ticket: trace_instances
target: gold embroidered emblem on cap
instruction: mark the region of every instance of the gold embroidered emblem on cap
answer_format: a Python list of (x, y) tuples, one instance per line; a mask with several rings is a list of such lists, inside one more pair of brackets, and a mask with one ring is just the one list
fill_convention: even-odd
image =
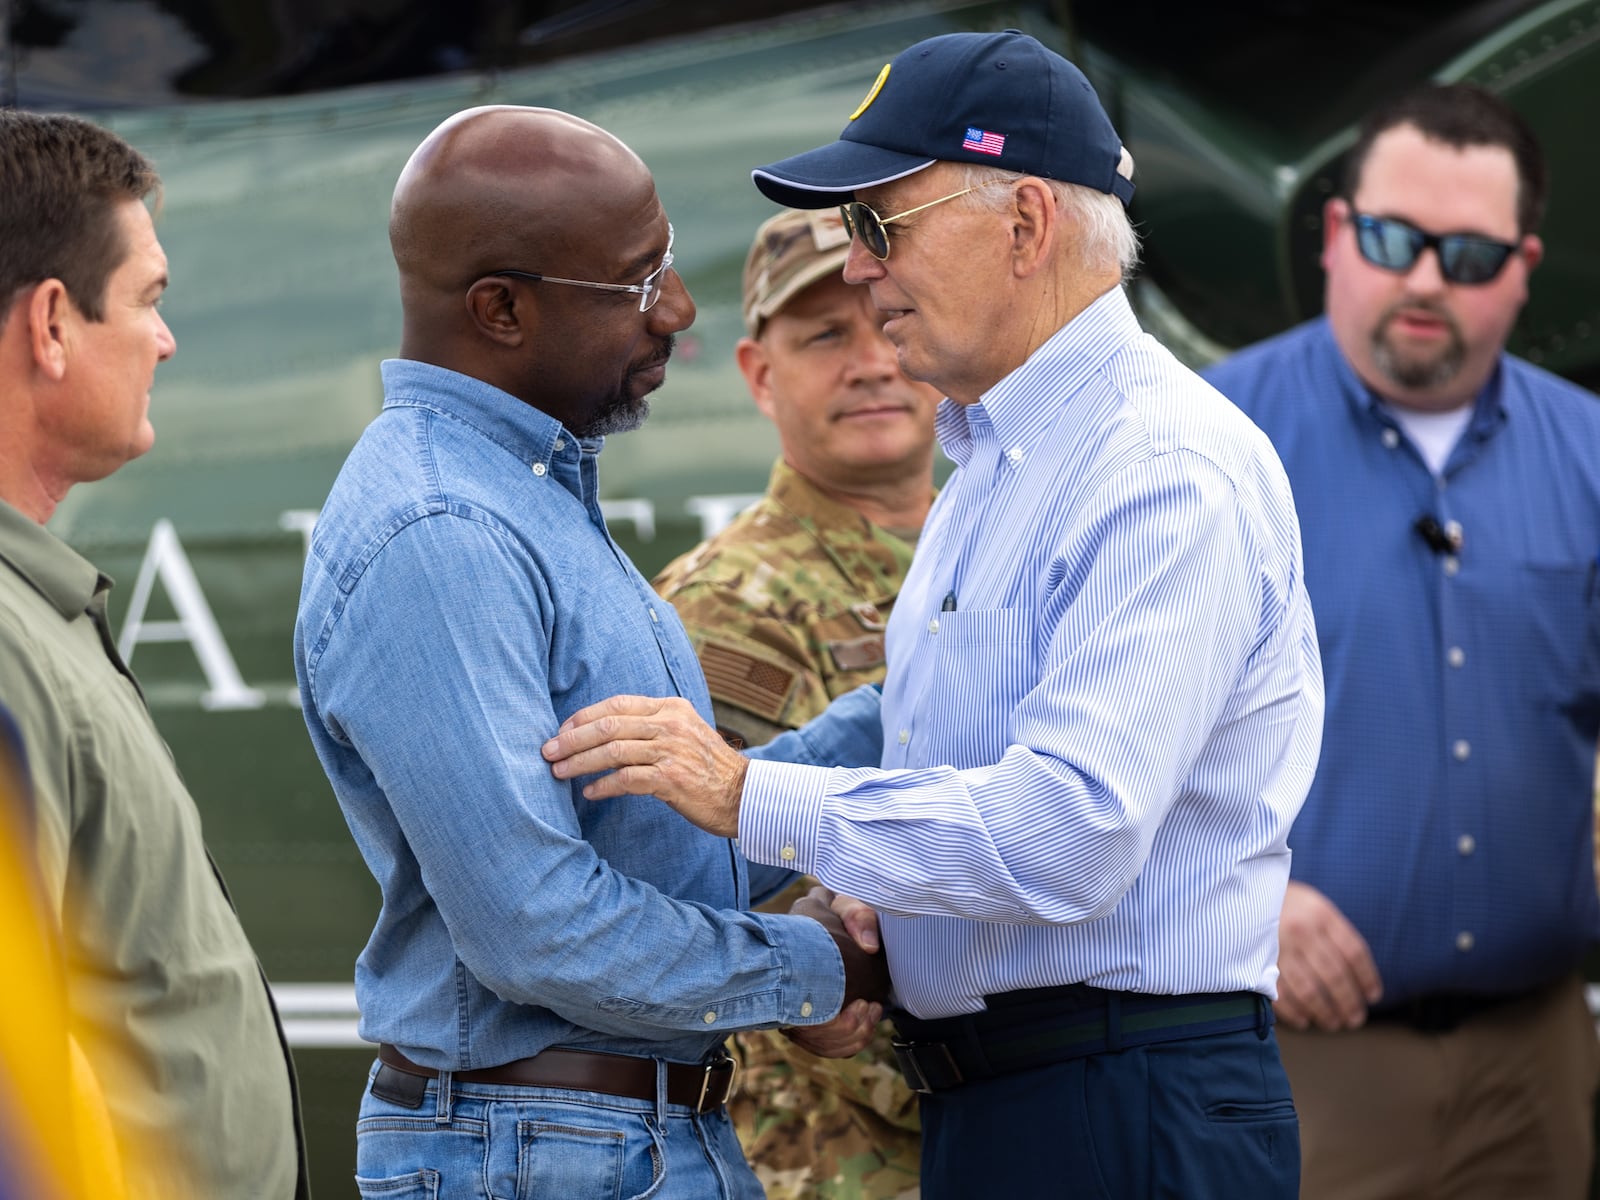
[(856, 109), (850, 116), (849, 120), (853, 121), (862, 115), (877, 97), (887, 80), (892, 64), (885, 64), (867, 95)]

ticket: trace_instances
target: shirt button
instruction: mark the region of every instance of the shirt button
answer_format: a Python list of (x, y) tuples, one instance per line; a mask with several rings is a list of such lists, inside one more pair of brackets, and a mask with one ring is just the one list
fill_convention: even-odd
[(1454, 546), (1459, 547), (1464, 539), (1464, 530), (1459, 521), (1449, 520), (1444, 523), (1444, 532)]
[(811, 1001), (806, 1001), (801, 1004), (799, 1011), (802, 1018), (809, 1018), (814, 1010)]
[(717, 1013), (714, 1011), (707, 1011), (702, 1018), (705, 1024), (710, 1025), (715, 1023), (717, 1019)]
[(1399, 432), (1392, 428), (1386, 428), (1382, 431), (1381, 438), (1382, 444), (1389, 449), (1394, 449), (1399, 445), (1400, 437)]
[(1456, 948), (1461, 952), (1468, 952), (1472, 950), (1475, 944), (1475, 938), (1471, 931), (1461, 931), (1456, 935), (1455, 942)]
[(532, 472), (539, 477), (543, 477), (547, 471), (545, 464), (541, 462), (535, 462), (532, 466)]
[(1466, 739), (1456, 740), (1452, 747), (1452, 752), (1455, 758), (1459, 761), (1465, 761), (1470, 757), (1471, 749), (1470, 744)]
[(794, 861), (797, 855), (794, 847), (785, 845), (781, 850), (779, 855), (784, 862), (790, 862)]
[(1442, 566), (1445, 574), (1452, 577), (1458, 574), (1460, 567), (1460, 561), (1456, 556), (1453, 555), (1444, 557)]
[(1018, 447), (1014, 447), (1007, 451), (1007, 460), (1014, 466), (1020, 463), (1023, 458), (1023, 450)]
[(1475, 851), (1475, 839), (1469, 834), (1461, 834), (1457, 841), (1457, 849), (1459, 854), (1464, 857), (1469, 856)]
[(903, 729), (898, 732), (898, 740), (899, 744), (904, 745), (908, 744), (909, 738), (909, 730)]
[(928, 631), (932, 634), (937, 634), (940, 627), (939, 619), (935, 618), (929, 621), (928, 626)]
[(565, 447), (565, 443), (564, 439), (559, 438), (555, 440), (553, 448), (557, 451), (562, 451)]
[(1465, 660), (1465, 654), (1463, 649), (1459, 647), (1451, 647), (1448, 651), (1447, 656), (1447, 660), (1450, 666), (1457, 668), (1463, 667)]
[(650, 620), (651, 619), (653, 623), (659, 623), (659, 619), (656, 611), (653, 607), (649, 609)]

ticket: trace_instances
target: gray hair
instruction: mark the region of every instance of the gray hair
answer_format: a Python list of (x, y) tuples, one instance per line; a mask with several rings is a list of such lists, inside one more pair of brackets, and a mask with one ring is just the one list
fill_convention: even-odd
[[(1055, 180), (1045, 180), (1054, 194), (1059, 208), (1072, 218), (1081, 231), (1078, 247), (1080, 263), (1087, 271), (1096, 272), (1116, 269), (1125, 282), (1135, 273), (1139, 260), (1139, 236), (1128, 217), (1124, 203), (1114, 195), (1081, 185)], [(1025, 177), (1023, 173), (997, 170), (980, 164), (955, 164), (959, 169), (957, 178), (962, 187), (976, 187), (992, 182), (1013, 182)], [(971, 193), (955, 202), (979, 210), (1000, 211), (1007, 202), (998, 190), (982, 189)]]

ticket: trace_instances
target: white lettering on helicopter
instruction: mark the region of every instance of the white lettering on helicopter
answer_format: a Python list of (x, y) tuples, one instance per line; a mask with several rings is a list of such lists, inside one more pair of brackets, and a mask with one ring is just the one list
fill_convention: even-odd
[[(135, 648), (142, 642), (188, 642), (193, 649), (209, 686), (200, 696), (201, 707), (213, 711), (262, 708), (266, 700), (263, 691), (246, 686), (170, 520), (163, 518), (156, 520), (133, 588), (117, 651), (131, 668)], [(163, 583), (178, 617), (173, 621), (146, 621), (145, 614), (157, 577)]]
[[(198, 701), (208, 711), (261, 709), (268, 703), (269, 693), (245, 683), (171, 520), (162, 517), (155, 522), (131, 593), (129, 606), (118, 641), (118, 652), (131, 667), (136, 648), (143, 643), (186, 643), (192, 648), (207, 684)], [(713, 536), (760, 496), (742, 493), (687, 497), (684, 509), (699, 520), (701, 538)], [(600, 507), (608, 524), (630, 523), (639, 542), (652, 542), (656, 534), (656, 510), (652, 501), (636, 498), (602, 500)], [(308, 553), (319, 510), (293, 509), (279, 513), (279, 527), (302, 536), (302, 555)], [(164, 587), (176, 616), (176, 620), (146, 620), (146, 616), (157, 581)], [(298, 693), (292, 687), (283, 693), (287, 704), (298, 705)]]

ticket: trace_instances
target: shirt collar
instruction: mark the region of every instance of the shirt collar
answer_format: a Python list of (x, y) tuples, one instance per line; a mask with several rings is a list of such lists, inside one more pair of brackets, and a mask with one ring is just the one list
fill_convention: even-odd
[(838, 548), (860, 546), (863, 532), (897, 547), (910, 549), (905, 542), (890, 531), (873, 523), (854, 509), (832, 499), (780, 458), (775, 464), (769, 480), (768, 495), (794, 517), (810, 523), (820, 538)]
[(97, 594), (110, 588), (111, 580), (44, 527), (7, 503), (0, 501), (0, 559), (25, 580), (69, 621), (85, 614)]
[(767, 496), (813, 536), (819, 549), (834, 565), (841, 577), (851, 582), (857, 596), (868, 603), (865, 619), (880, 620), (872, 605), (893, 600), (894, 590), (882, 591), (882, 579), (902, 579), (909, 568), (914, 546), (890, 531), (875, 524), (853, 509), (834, 501), (780, 458), (772, 470)]
[[(1143, 333), (1121, 286), (1111, 287), (1042, 344), (1027, 360), (992, 387), (974, 405), (964, 406), (947, 399), (940, 404), (935, 427), (943, 451), (959, 465), (966, 465), (976, 437), (985, 426), (991, 427), (1002, 448), (1028, 450), (1054, 422), (1059, 411), (1114, 354)], [(1041, 397), (1053, 397), (1055, 402), (1041, 402)]]
[(575, 449), (596, 455), (603, 446), (603, 438), (576, 438), (556, 419), (496, 387), (473, 377), (431, 364), (402, 359), (389, 359), (380, 363), (384, 390), (384, 407), (415, 406), (431, 408), (461, 420), (531, 465), (541, 462), (548, 469), (553, 457), (562, 453), (575, 458)]

